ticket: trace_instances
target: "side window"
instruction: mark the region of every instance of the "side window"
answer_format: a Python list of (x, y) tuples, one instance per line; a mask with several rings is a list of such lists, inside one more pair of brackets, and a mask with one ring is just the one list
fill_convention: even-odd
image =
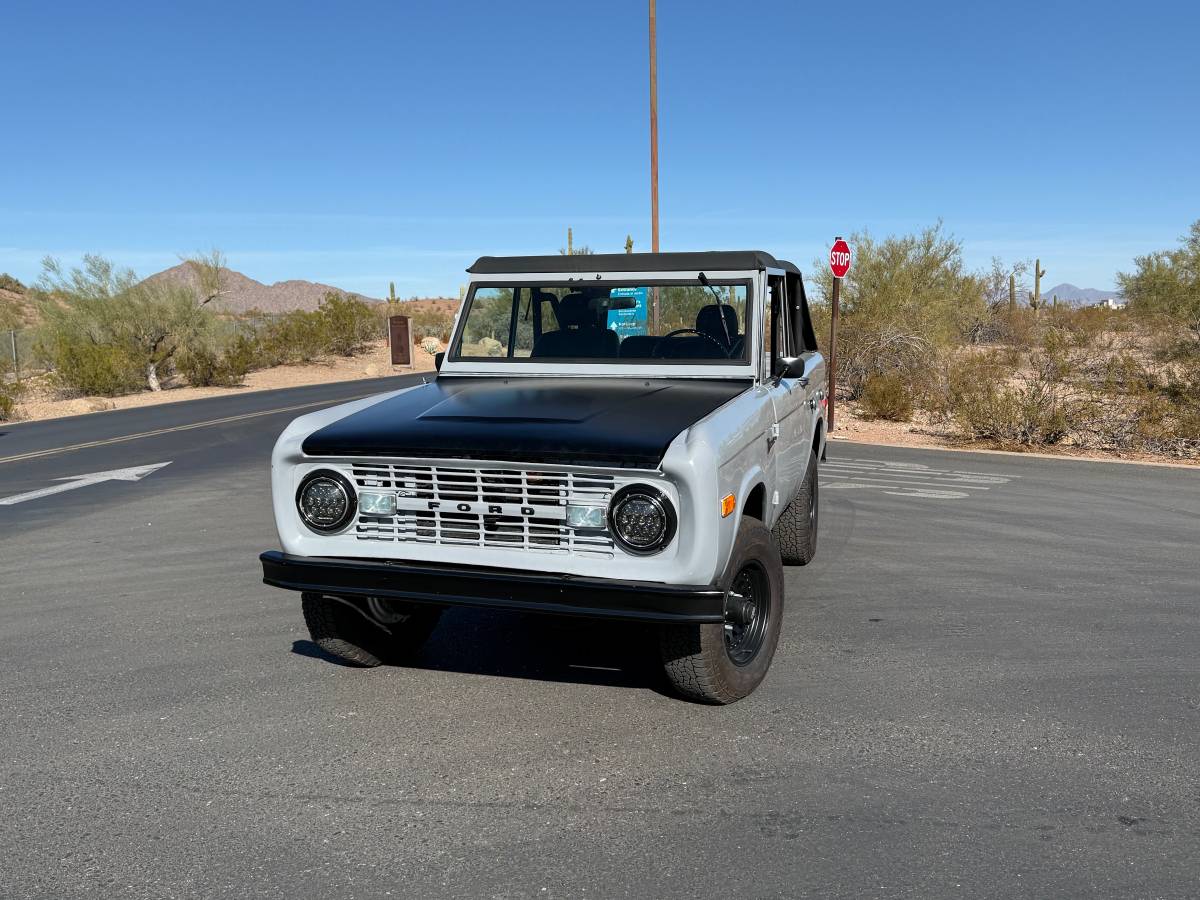
[(793, 355), (818, 349), (809, 311), (802, 278), (799, 274), (789, 273), (787, 277), (787, 289), (794, 311), (789, 317), (792, 325)]
[(787, 281), (783, 277), (770, 276), (768, 280), (768, 299), (764, 325), (764, 348), (763, 371), (773, 373), (780, 358), (797, 356), (799, 343), (796, 339), (791, 315)]

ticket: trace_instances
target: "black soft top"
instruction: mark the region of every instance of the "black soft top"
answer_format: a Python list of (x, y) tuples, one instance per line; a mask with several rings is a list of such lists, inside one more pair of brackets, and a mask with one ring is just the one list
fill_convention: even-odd
[(793, 263), (777, 259), (770, 254), (760, 250), (737, 251), (675, 252), (665, 253), (629, 253), (498, 257), (482, 256), (465, 271), (474, 274), (565, 273), (691, 271), (704, 272), (746, 270), (779, 269), (799, 275), (800, 271)]

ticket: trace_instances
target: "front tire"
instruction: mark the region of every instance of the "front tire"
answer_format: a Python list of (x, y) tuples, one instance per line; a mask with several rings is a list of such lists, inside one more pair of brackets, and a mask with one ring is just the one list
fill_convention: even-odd
[(718, 624), (663, 626), (660, 641), (663, 663), (668, 678), (675, 690), (687, 698), (713, 704), (730, 704), (752, 693), (765, 677), (774, 655), (781, 632), (783, 607), (783, 570), (779, 552), (769, 530), (756, 519), (744, 518), (739, 529), (726, 580), (726, 622)]
[(322, 650), (350, 664), (365, 667), (402, 662), (417, 652), (436, 627), (442, 611), (436, 607), (372, 598), (351, 599), (316, 593), (302, 593), (303, 613), (312, 639)]
[(772, 530), (780, 551), (784, 565), (807, 565), (815, 556), (817, 546), (819, 501), (818, 460), (815, 451), (810, 451), (807, 471), (799, 492), (780, 516)]

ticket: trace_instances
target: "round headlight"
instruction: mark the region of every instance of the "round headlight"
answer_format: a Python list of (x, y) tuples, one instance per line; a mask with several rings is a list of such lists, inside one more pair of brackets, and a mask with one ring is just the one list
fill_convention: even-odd
[(675, 534), (677, 521), (675, 512), (669, 499), (662, 491), (647, 485), (628, 485), (617, 492), (609, 508), (609, 526), (616, 540), (626, 551), (637, 554), (649, 554), (658, 552), (668, 545)]
[(310, 530), (323, 534), (332, 534), (344, 528), (354, 516), (357, 501), (353, 485), (342, 474), (329, 470), (317, 470), (304, 477), (299, 486), (296, 497), (297, 508), (301, 518)]

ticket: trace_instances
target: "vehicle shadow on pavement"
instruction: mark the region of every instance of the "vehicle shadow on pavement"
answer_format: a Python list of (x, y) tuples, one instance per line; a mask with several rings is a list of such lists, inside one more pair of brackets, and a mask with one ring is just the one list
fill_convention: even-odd
[[(464, 609), (447, 611), (429, 641), (406, 667), (434, 671), (643, 689), (670, 694), (659, 661), (656, 627), (643, 624), (577, 619), (521, 613)], [(342, 666), (348, 665), (308, 640), (294, 641), (291, 652)]]

